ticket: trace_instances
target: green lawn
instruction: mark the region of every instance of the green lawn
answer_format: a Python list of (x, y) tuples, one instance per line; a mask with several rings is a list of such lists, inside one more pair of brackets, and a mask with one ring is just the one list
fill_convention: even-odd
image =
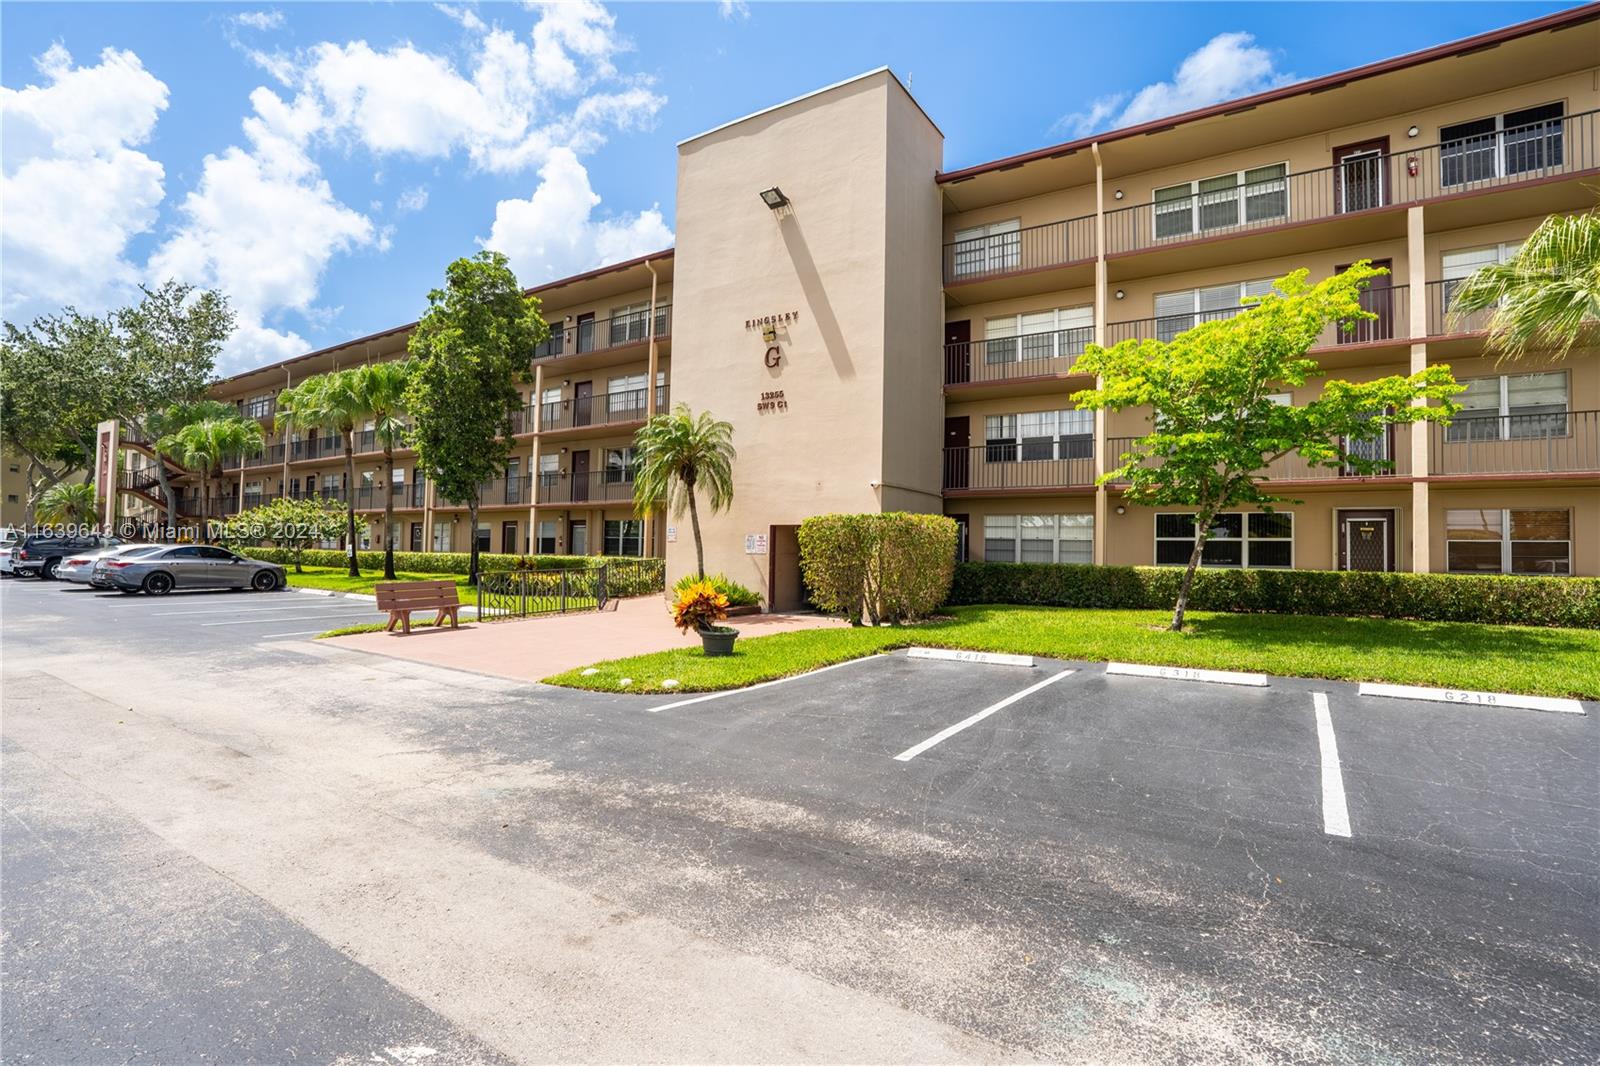
[[(291, 565), (286, 565), (289, 587), (322, 589), (344, 592), (373, 594), (376, 583), (384, 580), (381, 567), (376, 569), (363, 568), (361, 578), (350, 578), (344, 568), (306, 566), (303, 573), (296, 573)], [(452, 580), (457, 583), (462, 602), (475, 602), (476, 592), (465, 574), (408, 572), (396, 571), (396, 581)]]
[[(1388, 682), (1561, 696), (1600, 697), (1600, 631), (1354, 618), (1190, 613), (1190, 631), (1177, 635), (1159, 629), (1170, 616), (1159, 611), (975, 606), (952, 609), (953, 620), (903, 627), (810, 630), (737, 641), (733, 657), (709, 660), (697, 649), (676, 650), (597, 663), (598, 673), (585, 677), (576, 669), (546, 680), (562, 686), (621, 692), (620, 679), (630, 678), (629, 692), (694, 692), (735, 688), (890, 649), (916, 645), (1029, 654), (1065, 659), (1126, 662), (1265, 672), (1270, 674)], [(669, 678), (680, 683), (669, 690), (661, 686)]]

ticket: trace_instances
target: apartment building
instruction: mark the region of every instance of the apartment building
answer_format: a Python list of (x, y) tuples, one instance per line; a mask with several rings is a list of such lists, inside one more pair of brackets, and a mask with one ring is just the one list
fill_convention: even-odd
[[(1289, 501), (1268, 514), (1246, 507), (1218, 519), (1205, 565), (1600, 575), (1600, 352), (1586, 348), (1564, 362), (1501, 364), (1485, 349), (1484, 320), (1451, 312), (1453, 286), (1479, 266), (1507, 256), (1547, 214), (1593, 208), (1600, 174), (1600, 5), (1591, 5), (1436, 48), (1189, 113), (968, 168), (943, 170), (943, 134), (888, 70), (877, 70), (717, 128), (679, 144), (676, 249), (538, 288), (554, 338), (530, 359), (537, 380), (523, 400), (513, 467), (483, 491), (478, 540), (487, 549), (666, 555), (670, 577), (694, 565), (683, 519), (640, 520), (633, 510), (631, 435), (643, 418), (679, 399), (734, 423), (736, 501), (728, 513), (703, 517), (709, 566), (761, 590), (776, 609), (803, 602), (794, 529), (809, 514), (885, 509), (948, 513), (960, 521), (968, 559), (1158, 565), (1186, 561), (1194, 526), (1183, 509), (1138, 507), (1098, 479), (1148, 426), (1147, 412), (1080, 413), (1070, 396), (1094, 382), (1073, 369), (1086, 344), (1175, 335), (1198, 321), (1245, 312), (1240, 300), (1297, 267), (1322, 278), (1361, 258), (1389, 267), (1366, 297), (1375, 318), (1347, 335), (1330, 330), (1313, 353), (1331, 375), (1358, 380), (1448, 363), (1465, 388), (1462, 414), (1449, 427), (1396, 427), (1371, 449), (1394, 467), (1375, 477), (1283, 459), (1266, 473)], [(267, 455), (229, 472), (235, 508), (272, 493), (354, 494), (369, 520), (395, 494), (400, 548), (459, 551), (469, 544), (465, 509), (437, 498), (408, 459), (385, 487), (367, 434), (353, 487), (344, 485), (341, 445), (323, 440), (275, 440)], [(267, 419), (276, 390), (318, 371), (402, 353), (408, 326), (227, 380), (216, 393)], [(1303, 402), (1321, 388), (1316, 380), (1280, 402)]]

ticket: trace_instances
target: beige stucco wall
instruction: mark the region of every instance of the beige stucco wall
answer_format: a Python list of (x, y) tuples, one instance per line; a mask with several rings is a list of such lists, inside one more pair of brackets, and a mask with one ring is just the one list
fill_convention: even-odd
[[(733, 423), (736, 452), (734, 507), (720, 516), (701, 509), (707, 566), (766, 593), (769, 556), (745, 554), (745, 538), (819, 513), (901, 507), (938, 511), (937, 444), (942, 402), (933, 367), (940, 337), (938, 262), (939, 215), (931, 180), (940, 162), (941, 138), (888, 72), (878, 72), (748, 118), (680, 145), (678, 170), (675, 351), (694, 354), (675, 360), (674, 399)], [(665, 545), (669, 582), (694, 567), (694, 548), (686, 515), (672, 518), (678, 537)], [(766, 343), (756, 318), (794, 315), (777, 326), (778, 366), (765, 366)], [(792, 207), (776, 214), (757, 195), (773, 185), (782, 188)], [(763, 394), (780, 391), (787, 409), (758, 411)], [(884, 481), (904, 486), (884, 492)]]

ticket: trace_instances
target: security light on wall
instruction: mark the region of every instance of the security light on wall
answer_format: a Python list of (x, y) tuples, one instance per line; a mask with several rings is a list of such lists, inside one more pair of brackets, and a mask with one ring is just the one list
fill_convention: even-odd
[(776, 211), (790, 204), (790, 200), (782, 193), (780, 188), (775, 186), (759, 193), (762, 200), (771, 210)]
[(1113, 195), (1115, 199), (1119, 201), (1123, 199), (1125, 195), (1123, 190), (1119, 188), (1115, 190)]
[(1123, 300), (1126, 294), (1124, 290), (1120, 289), (1116, 289), (1114, 295), (1117, 300)]
[(1419, 126), (1413, 125), (1408, 128), (1407, 135), (1410, 138), (1416, 138), (1420, 133)]

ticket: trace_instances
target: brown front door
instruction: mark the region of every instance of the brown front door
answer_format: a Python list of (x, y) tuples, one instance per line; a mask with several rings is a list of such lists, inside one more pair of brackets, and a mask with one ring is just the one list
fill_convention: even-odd
[(1389, 202), (1390, 192), (1388, 187), (1390, 159), (1388, 153), (1389, 141), (1385, 138), (1338, 147), (1333, 150), (1335, 208), (1340, 213), (1364, 210), (1382, 206)]
[(503, 521), (502, 526), (502, 554), (516, 554), (518, 549), (517, 538), (517, 529), (518, 523), (514, 521)]
[(1392, 571), (1396, 570), (1395, 547), (1395, 512), (1391, 509), (1339, 511), (1337, 527), (1338, 539), (1338, 564), (1340, 570), (1374, 571)]
[[(1362, 309), (1378, 315), (1375, 319), (1364, 319), (1354, 324), (1354, 328), (1348, 331), (1340, 330), (1336, 335), (1338, 344), (1364, 343), (1394, 339), (1395, 316), (1393, 294), (1393, 265), (1390, 259), (1372, 260), (1372, 266), (1387, 269), (1388, 273), (1370, 279), (1367, 290), (1360, 297)], [(1351, 263), (1335, 267), (1335, 274), (1348, 270)]]
[(966, 489), (969, 483), (970, 453), (969, 420), (968, 416), (945, 418), (943, 487), (947, 489)]
[(971, 378), (971, 325), (970, 320), (947, 322), (945, 344), (945, 384), (956, 384), (968, 382)]
[(576, 337), (575, 352), (581, 353), (593, 350), (595, 342), (595, 313), (587, 313), (578, 316), (576, 323)]
[(582, 381), (576, 383), (574, 387), (573, 413), (572, 424), (576, 426), (586, 426), (591, 424), (591, 407), (593, 396), (593, 381)]
[(589, 491), (590, 453), (587, 449), (572, 452), (571, 468), (572, 486), (571, 500), (575, 503), (589, 501)]

